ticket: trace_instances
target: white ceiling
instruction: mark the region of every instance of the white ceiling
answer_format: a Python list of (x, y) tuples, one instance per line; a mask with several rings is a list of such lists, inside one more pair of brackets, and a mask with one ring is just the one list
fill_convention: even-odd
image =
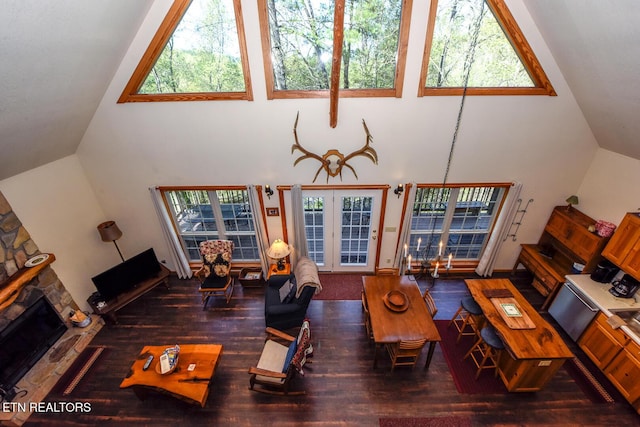
[[(0, 180), (67, 156), (75, 152), (99, 103), (139, 26), (149, 9), (153, 0), (3, 0), (0, 22)], [(636, 0), (523, 0), (555, 58), (601, 147), (640, 160), (640, 120), (635, 116), (640, 110), (640, 25), (640, 2)]]

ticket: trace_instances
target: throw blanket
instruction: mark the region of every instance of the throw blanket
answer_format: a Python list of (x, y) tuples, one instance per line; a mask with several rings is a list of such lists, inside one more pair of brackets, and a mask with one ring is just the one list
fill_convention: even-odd
[(302, 257), (298, 259), (294, 272), (296, 279), (297, 287), (296, 298), (300, 297), (305, 286), (312, 286), (316, 288), (315, 293), (316, 295), (320, 293), (322, 289), (319, 279), (317, 266), (314, 261), (307, 257)]

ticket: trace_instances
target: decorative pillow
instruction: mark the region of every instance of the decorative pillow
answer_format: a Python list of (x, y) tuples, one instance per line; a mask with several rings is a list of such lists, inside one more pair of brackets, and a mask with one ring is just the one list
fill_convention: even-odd
[(295, 369), (302, 375), (304, 375), (303, 367), (306, 362), (307, 356), (310, 357), (313, 352), (313, 348), (310, 342), (310, 331), (308, 327), (303, 327), (297, 341), (299, 341), (298, 345), (297, 350), (291, 361)]
[(280, 287), (279, 291), (279, 294), (281, 303), (284, 303), (286, 298), (287, 298), (290, 293), (292, 289), (295, 289), (295, 285), (289, 280), (288, 280)]
[(214, 254), (207, 254), (204, 256), (205, 268), (205, 277), (207, 277), (213, 272), (216, 276), (221, 277), (225, 277), (229, 274), (230, 270), (230, 266), (231, 254), (227, 252), (222, 253)]
[(295, 299), (297, 292), (297, 287), (293, 282), (291, 288), (289, 292), (282, 302), (283, 304), (287, 304), (291, 302)]

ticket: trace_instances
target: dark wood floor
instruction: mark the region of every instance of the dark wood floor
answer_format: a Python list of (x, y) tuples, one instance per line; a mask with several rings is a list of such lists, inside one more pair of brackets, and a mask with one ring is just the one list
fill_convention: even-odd
[[(484, 395), (458, 394), (440, 348), (436, 349), (430, 369), (425, 372), (421, 366), (411, 370), (399, 368), (390, 374), (386, 358), (381, 361), (377, 370), (372, 370), (373, 348), (365, 337), (360, 301), (312, 301), (308, 311), (311, 321), (314, 362), (304, 378), (296, 378), (296, 387), (307, 389), (307, 395), (292, 397), (270, 396), (249, 391), (247, 368), (256, 363), (263, 345), (264, 320), (262, 290), (237, 287), (229, 306), (220, 298), (212, 302), (207, 310), (202, 310), (195, 282), (171, 278), (171, 291), (159, 287), (118, 312), (119, 324), (103, 328), (91, 344), (108, 346), (109, 351), (82, 381), (67, 401), (91, 403), (91, 412), (87, 414), (48, 413), (31, 415), (26, 426), (71, 425), (120, 425), (124, 426), (199, 425), (235, 426), (268, 425), (288, 426), (309, 425), (340, 425), (377, 426), (381, 417), (410, 417), (469, 416), (474, 425), (545, 425), (640, 426), (640, 416), (626, 403), (592, 404), (564, 370), (560, 369), (547, 388), (537, 393)], [(224, 353), (211, 386), (211, 392), (205, 408), (192, 406), (166, 396), (155, 395), (142, 402), (129, 390), (119, 390), (119, 385), (143, 345), (168, 345), (176, 343), (219, 343), (224, 345)], [(454, 313), (465, 290), (462, 280), (437, 281), (432, 291), (440, 310), (436, 318), (447, 319)], [(541, 305), (540, 296), (521, 280), (515, 280), (518, 286), (535, 307)]]

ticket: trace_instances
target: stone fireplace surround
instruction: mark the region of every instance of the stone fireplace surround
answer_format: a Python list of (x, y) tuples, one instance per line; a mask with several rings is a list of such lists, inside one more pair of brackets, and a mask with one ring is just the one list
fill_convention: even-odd
[[(48, 300), (68, 327), (67, 331), (16, 385), (17, 395), (12, 402), (25, 403), (28, 409), (32, 403), (41, 402), (80, 353), (90, 342), (105, 323), (98, 317), (92, 316), (92, 324), (85, 328), (74, 328), (69, 319), (70, 310), (79, 310), (78, 306), (57, 276), (49, 264), (33, 279), (26, 284), (12, 304), (0, 312), (0, 330), (2, 330), (21, 314), (32, 304), (42, 296)], [(41, 252), (11, 208), (4, 196), (0, 191), (0, 287), (11, 282), (11, 276), (23, 269), (26, 261), (31, 257)], [(24, 423), (31, 411), (7, 411), (0, 405), (0, 424), (5, 425), (20, 425)]]

